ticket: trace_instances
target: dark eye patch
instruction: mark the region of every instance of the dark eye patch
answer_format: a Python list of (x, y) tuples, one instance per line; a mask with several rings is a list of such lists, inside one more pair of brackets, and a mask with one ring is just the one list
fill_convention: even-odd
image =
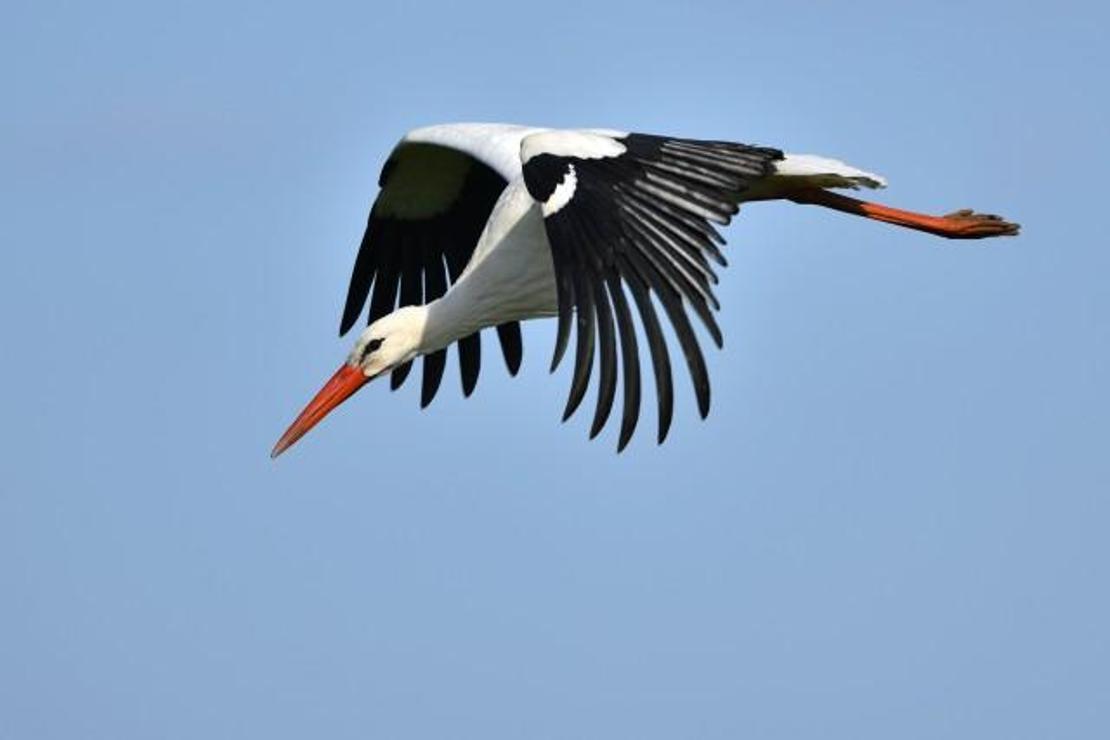
[(381, 338), (374, 338), (369, 341), (364, 348), (362, 358), (364, 359), (371, 353), (379, 349), (383, 341)]

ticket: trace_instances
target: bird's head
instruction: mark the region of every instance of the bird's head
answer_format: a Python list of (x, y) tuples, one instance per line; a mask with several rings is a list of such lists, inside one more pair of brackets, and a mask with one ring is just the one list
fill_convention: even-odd
[(408, 305), (399, 309), (370, 324), (358, 337), (348, 357), (347, 365), (359, 369), (368, 380), (388, 371), (416, 356), (423, 336), (425, 308)]
[(371, 324), (359, 336), (346, 361), (308, 404), (274, 446), (270, 457), (278, 456), (303, 436), (329, 413), (369, 381), (412, 359), (418, 354), (424, 327), (424, 309), (419, 307), (403, 307)]

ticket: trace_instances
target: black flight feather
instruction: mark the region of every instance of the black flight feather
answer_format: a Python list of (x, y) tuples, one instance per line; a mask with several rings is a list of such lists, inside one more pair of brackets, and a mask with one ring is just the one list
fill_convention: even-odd
[(590, 433), (596, 436), (609, 417), (616, 387), (617, 336), (625, 390), (618, 450), (627, 444), (637, 424), (641, 397), (637, 334), (625, 289), (632, 295), (651, 357), (658, 404), (658, 441), (665, 440), (673, 415), (673, 389), (668, 349), (654, 304), (658, 301), (674, 331), (693, 382), (699, 412), (704, 418), (710, 407), (709, 377), (702, 352), (686, 311), (692, 309), (717, 345), (722, 346), (723, 336), (712, 312), (720, 308), (712, 289), (718, 279), (710, 263), (727, 264), (718, 246), (725, 242), (713, 224), (728, 224), (747, 188), (773, 171), (775, 162), (784, 158), (779, 150), (718, 141), (703, 141), (636, 134), (612, 137), (605, 143), (602, 134), (587, 134), (597, 146), (575, 157), (576, 140), (554, 132), (536, 134), (523, 145), (530, 152), (522, 172), (530, 195), (543, 206), (545, 228), (551, 248), (558, 308), (558, 323), (552, 366), (557, 366), (568, 346), (572, 325), (576, 334), (575, 366), (564, 419), (578, 408), (588, 384), (596, 343), (599, 347), (598, 398)]

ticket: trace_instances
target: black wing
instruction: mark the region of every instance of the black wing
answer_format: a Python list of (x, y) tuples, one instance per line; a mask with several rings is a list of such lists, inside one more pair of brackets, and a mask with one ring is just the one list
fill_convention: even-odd
[(669, 356), (655, 304), (660, 305), (674, 330), (688, 366), (702, 418), (709, 412), (710, 387), (704, 360), (685, 308), (692, 308), (719, 347), (723, 341), (712, 311), (720, 308), (711, 288), (718, 281), (710, 262), (726, 265), (718, 246), (725, 242), (711, 223), (728, 224), (745, 190), (774, 170), (774, 162), (784, 157), (780, 150), (726, 142), (679, 139), (637, 134), (609, 136), (571, 132), (548, 132), (531, 136), (522, 144), (523, 176), (531, 196), (541, 204), (556, 275), (559, 315), (553, 370), (566, 351), (572, 322), (576, 325), (576, 355), (571, 390), (563, 417), (568, 418), (583, 400), (598, 344), (599, 390), (590, 436), (595, 436), (608, 420), (615, 394), (618, 337), (624, 373), (623, 420), (617, 449), (625, 447), (638, 421), (640, 393), (638, 346), (626, 289), (640, 317), (655, 373), (658, 404), (658, 442), (664, 441), (672, 418), (673, 390)]
[[(396, 148), (384, 166), (379, 179), (381, 191), (373, 206), (354, 266), (340, 327), (341, 336), (357, 322), (373, 286), (368, 319), (369, 324), (400, 306), (424, 304), (441, 297), (462, 272), (474, 250), (495, 203), (507, 183), (495, 170), (462, 152), (433, 144), (405, 143)], [(480, 368), (480, 339), (478, 331), (457, 341), (463, 392), (468, 397), (475, 387)], [(446, 363), (446, 348), (424, 356), (421, 407), (429, 405), (438, 391)], [(496, 327), (508, 371), (515, 376), (521, 361), (522, 347), (519, 323), (513, 322)], [(401, 387), (411, 369), (411, 361), (392, 370), (391, 388)]]

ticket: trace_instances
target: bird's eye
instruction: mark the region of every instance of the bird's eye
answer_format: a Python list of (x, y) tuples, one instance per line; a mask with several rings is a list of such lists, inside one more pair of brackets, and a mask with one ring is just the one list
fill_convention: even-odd
[(379, 349), (383, 341), (381, 338), (374, 338), (369, 341), (364, 348), (362, 357), (364, 359), (371, 353)]

